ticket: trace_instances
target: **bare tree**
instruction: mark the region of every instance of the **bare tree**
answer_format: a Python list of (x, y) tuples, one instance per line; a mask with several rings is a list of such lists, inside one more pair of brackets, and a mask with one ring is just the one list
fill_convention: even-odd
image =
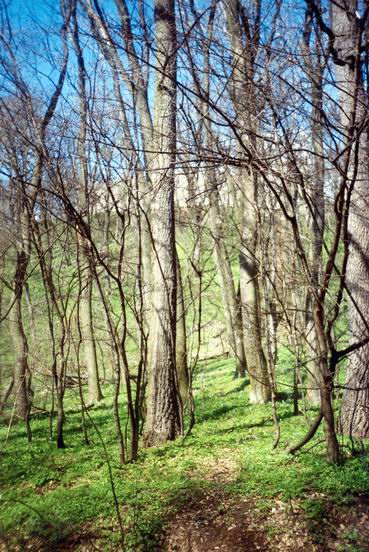
[(153, 281), (152, 302), (153, 330), (150, 336), (151, 340), (147, 406), (147, 416), (145, 428), (145, 443), (149, 446), (161, 444), (167, 440), (176, 438), (182, 430), (176, 368), (176, 290), (177, 284), (174, 219), (174, 191), (176, 139), (176, 33), (174, 0), (155, 0), (156, 70), (154, 136), (156, 152), (154, 179), (154, 190), (155, 196), (151, 223), (154, 253), (153, 258)]
[(350, 342), (356, 349), (350, 354), (340, 422), (342, 432), (360, 438), (369, 437), (369, 376), (367, 367), (369, 356), (369, 329), (366, 317), (368, 300), (369, 260), (369, 239), (367, 219), (369, 206), (368, 187), (369, 176), (368, 153), (368, 98), (364, 88), (361, 53), (364, 41), (364, 29), (368, 22), (368, 6), (361, 17), (358, 11), (359, 7), (355, 0), (348, 0), (342, 3), (332, 3), (332, 30), (334, 40), (337, 87), (340, 98), (340, 123), (339, 127), (342, 137), (342, 149), (338, 168), (344, 174), (345, 182), (343, 192), (346, 196), (346, 215), (348, 219), (347, 234), (345, 238), (348, 242), (349, 250), (346, 274), (346, 282), (349, 293), (349, 316)]

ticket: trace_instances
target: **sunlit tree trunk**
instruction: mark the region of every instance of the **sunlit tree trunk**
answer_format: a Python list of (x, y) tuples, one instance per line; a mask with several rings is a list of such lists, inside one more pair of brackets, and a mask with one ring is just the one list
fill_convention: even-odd
[(84, 59), (79, 40), (79, 33), (75, 11), (73, 11), (72, 24), (72, 32), (73, 44), (77, 60), (78, 74), (79, 112), (80, 118), (77, 150), (78, 158), (78, 197), (79, 209), (81, 213), (88, 213), (83, 217), (83, 223), (79, 227), (77, 233), (77, 242), (79, 250), (81, 291), (79, 310), (83, 349), (88, 377), (88, 399), (90, 404), (100, 401), (103, 397), (100, 386), (96, 347), (93, 325), (92, 300), (92, 289), (94, 277), (91, 266), (91, 253), (88, 238), (86, 232), (90, 233), (89, 216), (90, 205), (89, 192), (89, 178), (86, 151), (87, 118), (88, 112), (86, 89), (86, 72)]
[[(211, 231), (214, 242), (214, 248), (216, 264), (219, 273), (221, 290), (224, 306), (225, 315), (228, 339), (232, 355), (236, 360), (237, 364), (235, 374), (242, 377), (246, 376), (246, 358), (244, 348), (242, 325), (241, 305), (236, 291), (234, 278), (230, 259), (225, 241), (224, 229), (222, 223), (222, 215), (220, 211), (218, 192), (216, 189), (211, 197), (210, 218)], [(212, 184), (216, 188), (216, 181)]]
[[(339, 90), (341, 111), (341, 131), (350, 146), (350, 138), (355, 140), (351, 150), (347, 187), (350, 198), (348, 225), (349, 254), (346, 275), (346, 282), (351, 295), (349, 299), (349, 327), (351, 345), (367, 339), (369, 332), (368, 321), (369, 287), (369, 227), (368, 223), (369, 203), (369, 157), (367, 120), (368, 114), (368, 98), (363, 85), (360, 52), (360, 46), (362, 42), (362, 32), (358, 12), (358, 6), (355, 0), (346, 1), (332, 5), (333, 22), (333, 30), (336, 36), (335, 45), (337, 52), (336, 68), (337, 86)], [(369, 344), (365, 344), (350, 355), (348, 364), (346, 384), (341, 412), (340, 427), (342, 432), (358, 438), (369, 438)]]
[[(258, 176), (250, 166), (251, 169), (242, 171), (242, 190), (244, 198), (244, 210), (242, 218), (242, 223), (240, 253), (240, 292), (242, 308), (243, 334), (247, 367), (251, 382), (250, 399), (251, 403), (265, 403), (270, 399), (270, 392), (267, 365), (263, 342), (263, 332), (261, 320), (261, 299), (262, 289), (260, 285), (257, 217), (258, 211), (258, 200), (257, 196), (258, 182)], [(257, 146), (255, 134), (258, 124), (256, 114), (258, 101), (253, 83), (255, 57), (259, 46), (258, 42), (260, 18), (260, 2), (256, 2), (256, 13), (254, 22), (249, 18), (245, 9), (238, 0), (224, 0), (226, 11), (226, 21), (232, 52), (232, 67), (231, 96), (238, 117), (239, 131), (244, 145), (256, 154)], [(244, 21), (254, 25), (252, 38), (245, 35)]]
[[(30, 410), (29, 383), (30, 373), (28, 363), (28, 343), (23, 324), (22, 309), (22, 299), (24, 284), (26, 276), (30, 253), (28, 239), (25, 243), (22, 239), (20, 246), (16, 251), (16, 267), (14, 277), (14, 290), (11, 296), (11, 306), (8, 316), (10, 332), (13, 344), (15, 357), (14, 372), (14, 387), (16, 410), (17, 415), (21, 418), (27, 420)], [(25, 217), (22, 217), (22, 223), (25, 224)]]
[(256, 175), (250, 175), (245, 186), (246, 201), (250, 205), (245, 209), (240, 252), (240, 285), (244, 342), (248, 373), (250, 377), (250, 402), (256, 404), (262, 404), (270, 400), (270, 391), (267, 362), (264, 350), (262, 336), (261, 305), (260, 273), (258, 247), (257, 212), (256, 181)]
[(176, 311), (177, 293), (174, 211), (174, 178), (176, 139), (176, 34), (174, 0), (155, 0), (156, 66), (155, 117), (154, 129), (157, 154), (153, 178), (155, 194), (151, 223), (153, 242), (152, 328), (149, 338), (151, 342), (147, 405), (147, 415), (144, 439), (146, 446), (155, 446), (176, 438), (181, 432), (181, 419), (176, 370)]
[[(311, 45), (312, 39), (313, 15), (308, 7), (306, 15), (302, 48), (307, 72), (310, 81), (312, 110), (311, 115), (311, 135), (314, 154), (313, 161), (313, 174), (308, 189), (309, 221), (309, 230), (311, 238), (310, 264), (311, 268), (311, 282), (317, 291), (320, 285), (322, 256), (322, 251), (324, 240), (325, 212), (324, 189), (325, 174), (324, 159), (323, 126), (323, 68), (321, 48), (322, 37), (318, 26), (316, 30), (315, 44)], [(319, 383), (320, 377), (319, 372), (320, 368), (318, 356), (318, 340), (312, 312), (311, 294), (307, 293), (306, 324), (307, 362), (308, 373), (306, 397), (309, 403), (318, 405), (320, 401)]]

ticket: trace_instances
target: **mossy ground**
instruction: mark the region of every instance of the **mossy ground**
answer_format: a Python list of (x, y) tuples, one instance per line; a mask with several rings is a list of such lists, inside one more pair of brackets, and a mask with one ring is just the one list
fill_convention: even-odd
[[(323, 432), (319, 431), (313, 442), (302, 452), (293, 457), (284, 453), (285, 446), (303, 435), (307, 427), (307, 420), (302, 416), (294, 417), (292, 401), (288, 397), (278, 404), (282, 436), (278, 450), (272, 450), (273, 432), (271, 406), (253, 406), (248, 403), (248, 387), (243, 380), (233, 379), (233, 360), (213, 360), (199, 367), (195, 378), (196, 424), (189, 437), (155, 449), (141, 450), (138, 461), (124, 466), (119, 464), (111, 404), (113, 389), (106, 385), (104, 403), (89, 411), (87, 421), (90, 446), (84, 443), (77, 393), (69, 389), (66, 398), (66, 449), (58, 450), (48, 434), (48, 416), (36, 413), (32, 419), (33, 441), (28, 445), (21, 422), (12, 426), (6, 445), (7, 425), (3, 425), (1, 431), (1, 516), (0, 535), (7, 549), (26, 549), (27, 543), (35, 539), (48, 550), (53, 550), (71, 536), (87, 531), (99, 539), (101, 550), (123, 549), (109, 472), (108, 457), (114, 481), (114, 488), (124, 525), (124, 549), (133, 551), (156, 550), (165, 524), (184, 506), (208, 489), (217, 489), (231, 495), (255, 500), (255, 507), (261, 511), (270, 508), (274, 500), (292, 505), (298, 504), (312, 528), (325, 515), (326, 501), (339, 507), (352, 501), (356, 495), (369, 493), (369, 461), (366, 455), (352, 457), (342, 441), (346, 459), (340, 466), (329, 466), (325, 460)], [(228, 463), (232, 472), (230, 477), (209, 477), (209, 467)], [(347, 537), (347, 546), (355, 547), (352, 530)], [(105, 446), (101, 442), (94, 428), (94, 423), (98, 427)]]

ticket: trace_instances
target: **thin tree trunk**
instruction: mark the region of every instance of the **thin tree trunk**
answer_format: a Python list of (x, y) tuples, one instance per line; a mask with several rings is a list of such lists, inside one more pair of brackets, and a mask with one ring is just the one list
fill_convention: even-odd
[[(22, 286), (12, 295), (11, 300), (13, 304), (8, 316), (11, 336), (15, 353), (14, 376), (14, 388), (16, 407), (16, 413), (21, 419), (26, 420), (29, 414), (30, 402), (28, 390), (29, 386), (28, 382), (30, 375), (28, 363), (28, 344), (23, 325), (22, 310)], [(25, 256), (23, 252), (17, 252), (17, 259), (16, 276), (15, 278), (19, 283), (20, 273), (24, 271), (27, 265), (25, 260)]]
[[(221, 222), (221, 215), (219, 205), (218, 191), (216, 189), (211, 198), (210, 217), (210, 225), (215, 247), (214, 249), (217, 268), (219, 272), (222, 296), (223, 298), (228, 338), (232, 354), (236, 359), (237, 363), (235, 373), (236, 376), (245, 377), (246, 373), (246, 358), (243, 340), (242, 324), (241, 305), (237, 294), (229, 256), (226, 245), (224, 241), (224, 233)], [(211, 186), (217, 186), (214, 181)]]
[(83, 344), (84, 354), (88, 376), (88, 400), (89, 404), (93, 404), (102, 400), (103, 396), (99, 380), (99, 375), (97, 359), (96, 346), (92, 320), (93, 320), (92, 305), (92, 282), (87, 280), (81, 275), (81, 285), (80, 306), (79, 310), (80, 318), (81, 331), (83, 339)]
[[(307, 7), (304, 32), (303, 49), (308, 76), (310, 81), (312, 110), (311, 119), (311, 129), (314, 155), (313, 160), (313, 166), (314, 174), (308, 191), (309, 195), (307, 203), (309, 207), (309, 228), (312, 241), (310, 256), (311, 276), (311, 281), (317, 293), (320, 284), (322, 253), (324, 238), (325, 214), (324, 189), (325, 174), (324, 159), (323, 128), (323, 72), (321, 48), (322, 39), (319, 27), (314, 30), (317, 34), (314, 49), (310, 46), (313, 17), (311, 10)], [(320, 400), (319, 385), (319, 378), (318, 339), (313, 318), (311, 296), (308, 292), (306, 310), (306, 338), (308, 362), (308, 370), (306, 399), (310, 404), (319, 405)]]
[[(77, 231), (77, 243), (79, 251), (81, 290), (79, 311), (80, 315), (81, 332), (83, 340), (83, 346), (88, 377), (88, 392), (90, 405), (100, 401), (103, 397), (100, 385), (96, 346), (93, 325), (92, 300), (92, 290), (94, 275), (91, 266), (91, 255), (90, 246), (86, 234), (90, 232), (89, 215), (83, 217), (83, 223)], [(86, 142), (88, 109), (86, 91), (86, 72), (83, 54), (80, 45), (78, 24), (74, 5), (72, 16), (72, 37), (77, 60), (78, 73), (79, 110), (80, 118), (78, 144), (77, 148), (78, 156), (78, 202), (80, 211), (88, 213), (90, 208), (89, 187), (89, 175), (86, 151)]]
[(25, 207), (22, 207), (22, 211), (19, 216), (20, 243), (16, 250), (16, 267), (14, 277), (14, 281), (13, 292), (11, 293), (10, 306), (8, 317), (15, 355), (14, 374), (15, 411), (18, 417), (25, 420), (28, 440), (31, 441), (30, 419), (31, 402), (30, 391), (30, 379), (31, 375), (28, 360), (28, 342), (23, 323), (22, 308), (22, 298), (27, 275), (27, 270), (30, 259), (31, 247), (28, 232), (28, 215)]
[(186, 311), (185, 306), (183, 284), (179, 259), (177, 253), (177, 315), (176, 338), (176, 366), (178, 383), (178, 387), (182, 412), (189, 399), (189, 387), (190, 377), (188, 364), (187, 349), (186, 320)]

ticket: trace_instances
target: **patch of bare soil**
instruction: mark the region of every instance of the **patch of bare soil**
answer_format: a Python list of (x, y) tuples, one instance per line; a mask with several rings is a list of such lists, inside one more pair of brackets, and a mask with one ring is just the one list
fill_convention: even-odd
[(59, 543), (49, 542), (39, 537), (30, 537), (25, 540), (21, 539), (6, 539), (0, 540), (0, 552), (64, 552), (68, 551), (79, 552), (101, 552), (106, 549), (103, 542), (95, 532), (87, 524), (75, 531), (69, 536)]
[(265, 546), (266, 538), (254, 515), (250, 515), (253, 505), (249, 502), (240, 502), (217, 491), (213, 491), (205, 494), (195, 502), (189, 504), (172, 518), (162, 542), (162, 549), (169, 552), (204, 552), (217, 551), (229, 552), (246, 550), (251, 552), (270, 549)]
[(39, 495), (43, 495), (47, 493), (56, 489), (60, 485), (60, 481), (58, 480), (49, 480), (49, 481), (42, 485), (36, 488), (36, 493)]
[(299, 504), (290, 504), (277, 500), (260, 510), (257, 499), (244, 499), (225, 493), (222, 489), (222, 484), (234, 481), (238, 475), (238, 463), (231, 451), (223, 451), (224, 456), (198, 466), (190, 475), (197, 477), (200, 473), (204, 479), (219, 484), (215, 489), (206, 492), (198, 498), (191, 501), (180, 511), (178, 511), (170, 521), (161, 544), (161, 550), (168, 552), (252, 552), (261, 550), (267, 552), (284, 552), (288, 550), (295, 552), (323, 552), (345, 550), (345, 548), (328, 548), (327, 528), (332, 524), (319, 528), (307, 518), (306, 514)]
[(103, 543), (96, 534), (88, 530), (82, 531), (78, 531), (74, 534), (61, 543), (60, 543), (52, 548), (53, 552), (65, 552), (69, 551), (78, 552), (94, 552), (103, 551), (105, 547)]
[(333, 508), (327, 519), (325, 534), (326, 534), (326, 543), (327, 551), (331, 552), (342, 552), (348, 550), (358, 552), (369, 552), (369, 496), (365, 495), (359, 495), (353, 499), (352, 503), (348, 506), (337, 508)]
[(327, 501), (326, 515), (319, 521), (311, 520), (298, 502), (289, 504), (275, 499), (270, 507), (264, 507), (261, 512), (256, 499), (242, 499), (215, 489), (205, 493), (199, 498), (190, 502), (171, 519), (161, 543), (160, 552), (250, 552), (261, 551), (270, 552), (369, 552), (369, 498), (357, 497), (351, 506), (334, 507)]
[[(320, 522), (309, 520), (298, 501), (288, 504), (275, 499), (268, 508), (265, 504), (261, 510), (256, 498), (244, 499), (224, 492), (221, 485), (191, 500), (171, 518), (158, 548), (158, 552), (288, 552), (369, 552), (369, 497), (363, 496), (356, 497), (350, 506), (333, 506), (327, 501), (326, 514)], [(0, 552), (21, 552), (25, 551), (38, 552), (100, 552), (108, 550), (106, 540), (87, 524), (58, 544), (49, 544), (35, 537), (21, 543), (0, 541)], [(118, 546), (115, 550), (123, 550)]]
[(172, 518), (162, 542), (162, 550), (168, 552), (251, 552), (259, 551), (272, 552), (284, 552), (288, 550), (295, 552), (326, 552), (325, 548), (315, 543), (302, 519), (291, 511), (282, 503), (278, 503), (268, 510), (259, 511), (255, 499), (242, 499), (227, 494), (219, 490), (213, 490), (206, 493), (199, 499), (190, 503)]
[(213, 458), (205, 458), (199, 462), (195, 469), (187, 474), (191, 477), (201, 477), (201, 479), (218, 483), (228, 483), (234, 481), (238, 478), (240, 471), (240, 464), (238, 461), (237, 449), (223, 449), (223, 457)]

